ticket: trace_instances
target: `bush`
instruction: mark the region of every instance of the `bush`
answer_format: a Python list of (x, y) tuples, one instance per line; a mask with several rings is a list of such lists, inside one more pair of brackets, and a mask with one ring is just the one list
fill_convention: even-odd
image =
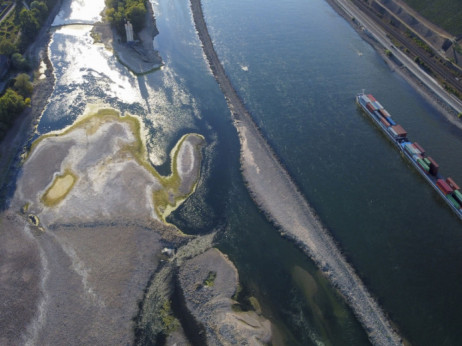
[(14, 84), (14, 88), (20, 95), (24, 97), (28, 97), (32, 95), (33, 90), (33, 86), (30, 80), (30, 76), (28, 74), (22, 73), (17, 76)]
[(0, 123), (10, 126), (13, 122), (17, 115), (19, 115), (23, 111), (25, 107), (25, 103), (23, 97), (13, 90), (8, 88), (4, 95), (0, 97)]

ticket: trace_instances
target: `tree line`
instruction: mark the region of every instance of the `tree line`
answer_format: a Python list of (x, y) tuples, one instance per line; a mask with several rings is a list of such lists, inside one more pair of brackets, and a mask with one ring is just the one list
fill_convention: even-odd
[(143, 29), (145, 20), (145, 16), (147, 12), (146, 4), (146, 0), (105, 0), (106, 9), (105, 12), (105, 19), (111, 23), (116, 29), (118, 33), (122, 36), (125, 34), (125, 30), (124, 25), (127, 20), (133, 25), (134, 32), (137, 33)]
[(25, 107), (30, 105), (30, 97), (33, 91), (33, 86), (30, 80), (30, 76), (24, 72), (16, 76), (12, 87), (7, 89), (5, 93), (0, 98), (0, 140), (4, 137), (16, 118), (25, 108)]
[(15, 7), (12, 20), (8, 19), (8, 29), (10, 35), (2, 37), (0, 43), (0, 53), (6, 57), (8, 64), (2, 68), (9, 68), (10, 75), (16, 74), (15, 78), (6, 82), (9, 86), (0, 98), (0, 141), (4, 136), (16, 118), (26, 107), (30, 105), (30, 100), (33, 90), (33, 85), (28, 74), (25, 72), (30, 72), (31, 64), (23, 55), (26, 49), (36, 38), (39, 32), (49, 15), (51, 9), (54, 7), (58, 0), (41, 0), (27, 1), (15, 0)]

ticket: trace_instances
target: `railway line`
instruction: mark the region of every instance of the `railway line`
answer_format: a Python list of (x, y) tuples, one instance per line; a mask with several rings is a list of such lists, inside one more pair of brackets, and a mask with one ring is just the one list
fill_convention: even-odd
[(422, 48), (415, 45), (410, 38), (405, 35), (396, 27), (381, 20), (376, 12), (367, 4), (358, 0), (353, 0), (354, 5), (368, 16), (375, 24), (379, 26), (394, 40), (395, 40), (407, 48), (410, 54), (415, 57), (419, 57), (422, 63), (437, 77), (439, 77), (444, 80), (446, 84), (462, 96), (462, 76), (457, 77), (451, 72), (449, 68), (434, 60), (434, 58), (429, 56), (427, 52)]

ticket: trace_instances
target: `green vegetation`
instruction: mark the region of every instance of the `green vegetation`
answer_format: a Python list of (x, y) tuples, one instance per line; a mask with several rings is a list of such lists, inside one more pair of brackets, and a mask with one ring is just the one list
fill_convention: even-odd
[(16, 7), (4, 21), (0, 25), (0, 53), (3, 54), (10, 55), (16, 52), (23, 52), (30, 43), (34, 40), (49, 14), (50, 9), (56, 4), (57, 0), (35, 0), (26, 2), (29, 3), (29, 9), (24, 6), (23, 2), (19, 1), (16, 1)]
[(204, 280), (203, 285), (207, 287), (211, 287), (215, 285), (214, 284), (217, 274), (216, 272), (210, 271), (208, 274), (207, 278)]
[(131, 22), (133, 26), (134, 32), (136, 33), (143, 29), (145, 16), (147, 12), (146, 4), (146, 0), (105, 0), (106, 7), (105, 14), (105, 19), (114, 25), (119, 34), (123, 36), (125, 33), (124, 25), (127, 20)]
[(6, 133), (13, 123), (16, 117), (23, 111), (26, 106), (26, 103), (23, 96), (22, 96), (12, 89), (7, 89), (4, 95), (0, 97), (0, 139), (3, 139)]
[(406, 3), (430, 21), (436, 24), (455, 36), (458, 36), (462, 34), (462, 1), (458, 0), (405, 0)]
[(413, 40), (418, 46), (426, 51), (430, 56), (434, 56), (435, 54), (432, 48), (429, 46), (422, 40), (409, 30), (407, 29), (405, 33), (406, 35), (407, 36)]
[(171, 304), (169, 300), (165, 300), (160, 311), (160, 316), (162, 324), (163, 334), (167, 335), (171, 333), (176, 330), (179, 326), (179, 322), (174, 316), (171, 308)]

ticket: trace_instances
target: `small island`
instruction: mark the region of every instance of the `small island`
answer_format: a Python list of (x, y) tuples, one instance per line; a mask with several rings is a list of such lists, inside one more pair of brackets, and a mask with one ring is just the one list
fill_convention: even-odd
[(120, 62), (136, 75), (140, 75), (148, 73), (158, 69), (163, 65), (162, 59), (159, 54), (154, 48), (154, 38), (158, 33), (155, 21), (153, 9), (151, 4), (144, 0), (133, 1), (126, 5), (123, 1), (111, 0), (106, 2), (106, 6), (103, 17), (105, 22), (94, 25), (92, 32), (93, 37), (96, 42), (103, 43), (107, 49), (112, 50)]

